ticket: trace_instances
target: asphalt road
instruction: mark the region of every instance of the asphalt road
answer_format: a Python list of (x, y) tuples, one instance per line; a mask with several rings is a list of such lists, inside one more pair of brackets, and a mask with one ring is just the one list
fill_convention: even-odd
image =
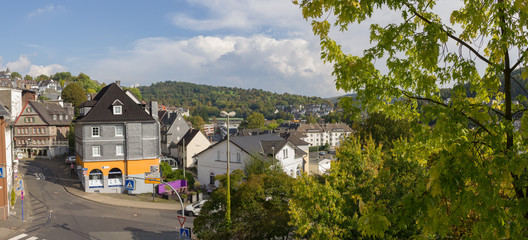
[[(24, 211), (29, 211), (29, 223), (20, 239), (30, 239), (34, 240), (41, 239), (179, 239), (179, 223), (177, 217), (178, 211), (143, 209), (111, 206), (90, 201), (73, 195), (64, 190), (59, 181), (49, 168), (36, 162), (27, 162), (20, 168), (26, 183), (25, 200), (30, 202)], [(193, 218), (188, 218), (185, 225), (192, 225)]]

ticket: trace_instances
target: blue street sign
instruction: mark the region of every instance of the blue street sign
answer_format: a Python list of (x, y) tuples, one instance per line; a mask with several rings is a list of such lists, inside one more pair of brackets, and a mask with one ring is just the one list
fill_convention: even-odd
[(180, 228), (180, 239), (190, 239), (191, 237), (191, 232), (190, 228)]
[(0, 167), (0, 178), (4, 178), (4, 167)]
[(125, 181), (125, 189), (127, 190), (131, 190), (131, 191), (135, 190), (135, 180), (130, 179), (130, 180), (128, 179), (126, 180)]

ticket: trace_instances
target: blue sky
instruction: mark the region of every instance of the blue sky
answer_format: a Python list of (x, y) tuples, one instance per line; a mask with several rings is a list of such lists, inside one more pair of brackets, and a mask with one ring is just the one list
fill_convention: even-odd
[(287, 0), (241, 0), (135, 1), (40, 1), (3, 1), (0, 17), (2, 23), (0, 43), (3, 47), (0, 53), (0, 71), (8, 67), (13, 71), (34, 76), (64, 71), (68, 71), (75, 75), (84, 72), (97, 81), (108, 83), (118, 80), (127, 87), (135, 84), (144, 85), (169, 80), (211, 85), (261, 89), (279, 93), (285, 92), (310, 96), (330, 97), (344, 93), (336, 91), (329, 64), (322, 64), (319, 43), (312, 33), (310, 24), (303, 19), (299, 8)]

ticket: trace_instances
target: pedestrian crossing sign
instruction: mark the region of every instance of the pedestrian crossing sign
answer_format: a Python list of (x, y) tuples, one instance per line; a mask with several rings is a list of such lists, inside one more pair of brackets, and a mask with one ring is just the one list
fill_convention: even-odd
[(189, 228), (180, 228), (180, 239), (191, 239), (191, 229)]
[(125, 179), (125, 189), (128, 190), (132, 191), (135, 190), (135, 180), (131, 179), (127, 179), (126, 181)]

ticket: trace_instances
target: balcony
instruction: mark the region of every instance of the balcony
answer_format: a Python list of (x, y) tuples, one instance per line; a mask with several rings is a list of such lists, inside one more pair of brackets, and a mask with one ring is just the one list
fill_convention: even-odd
[(16, 141), (15, 147), (18, 148), (30, 147), (34, 148), (39, 147), (53, 147), (64, 146), (68, 146), (68, 141), (52, 141), (54, 142), (44, 144), (40, 143), (42, 144), (34, 143), (32, 142), (28, 144), (24, 143), (25, 144), (20, 144), (17, 142)]

